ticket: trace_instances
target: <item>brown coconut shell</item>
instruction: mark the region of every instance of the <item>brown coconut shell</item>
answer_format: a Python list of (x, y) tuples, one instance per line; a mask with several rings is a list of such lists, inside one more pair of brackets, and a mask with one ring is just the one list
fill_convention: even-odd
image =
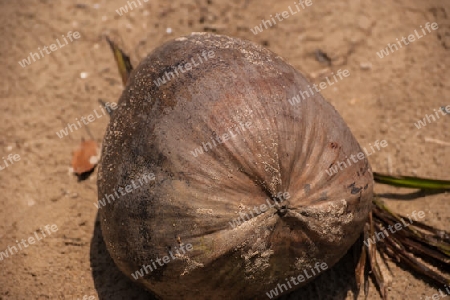
[[(293, 106), (288, 100), (309, 88), (309, 83), (299, 72), (274, 53), (251, 42), (229, 37), (205, 33), (195, 33), (168, 42), (156, 49), (133, 71), (105, 135), (98, 178), (98, 197), (102, 199), (151, 173), (155, 174), (155, 179), (123, 193), (99, 209), (102, 231), (107, 248), (118, 267), (129, 277), (143, 285), (162, 299), (262, 299), (279, 283), (286, 283), (286, 278), (308, 272), (317, 263), (326, 263), (329, 268), (338, 261), (358, 238), (371, 208), (373, 185), (372, 173), (367, 159), (359, 160), (330, 177), (326, 172), (327, 168), (363, 151), (337, 111), (316, 92)], [(291, 198), (233, 227), (230, 222), (275, 197), (280, 193), (288, 192)], [(179, 255), (136, 280), (130, 275), (187, 244), (194, 248)], [(184, 66), (193, 60), (198, 64), (158, 86), (155, 82), (178, 66)], [(213, 50), (215, 56), (200, 63), (198, 56)], [(231, 131), (236, 134), (225, 141), (224, 134)], [(195, 149), (204, 146), (202, 154), (194, 155)]]

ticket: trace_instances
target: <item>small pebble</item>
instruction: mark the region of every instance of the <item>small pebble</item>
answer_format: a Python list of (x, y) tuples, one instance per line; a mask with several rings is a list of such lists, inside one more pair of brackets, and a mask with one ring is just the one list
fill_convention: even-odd
[(34, 206), (36, 203), (33, 199), (29, 198), (27, 202), (28, 206)]
[(172, 28), (168, 27), (170, 28), (166, 28), (166, 33), (170, 34), (171, 32), (172, 34)]
[(98, 163), (99, 159), (99, 157), (97, 156), (91, 156), (89, 160), (89, 163), (93, 165), (96, 165)]
[(372, 69), (372, 64), (369, 62), (364, 62), (360, 63), (360, 68), (363, 70), (368, 70)]
[(388, 124), (384, 123), (381, 123), (379, 127), (381, 133), (384, 133), (388, 132), (389, 127)]
[(80, 74), (80, 78), (84, 79), (88, 77), (88, 73), (86, 72), (81, 72)]

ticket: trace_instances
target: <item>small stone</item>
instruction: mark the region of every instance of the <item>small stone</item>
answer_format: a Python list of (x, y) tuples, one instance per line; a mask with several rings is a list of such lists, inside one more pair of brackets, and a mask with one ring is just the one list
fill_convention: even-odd
[(388, 125), (386, 123), (382, 123), (379, 128), (380, 128), (380, 132), (383, 133), (387, 133), (388, 129)]
[(33, 199), (29, 198), (27, 202), (28, 206), (34, 206), (36, 203)]
[(360, 68), (363, 70), (370, 70), (372, 68), (372, 64), (369, 62), (361, 62), (360, 64)]

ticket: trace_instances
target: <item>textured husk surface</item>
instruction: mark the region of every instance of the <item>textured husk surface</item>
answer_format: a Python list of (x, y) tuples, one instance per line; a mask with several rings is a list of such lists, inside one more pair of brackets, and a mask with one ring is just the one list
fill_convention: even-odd
[[(371, 207), (373, 183), (372, 172), (366, 157), (331, 176), (325, 172), (328, 168), (362, 151), (346, 124), (332, 106), (317, 92), (292, 106), (288, 100), (309, 88), (309, 84), (301, 74), (277, 55), (253, 43), (224, 36), (197, 33), (168, 42), (155, 50), (134, 70), (114, 112), (104, 139), (98, 179), (98, 195), (101, 199), (150, 173), (155, 174), (155, 179), (107, 204), (99, 209), (102, 232), (107, 248), (118, 267), (128, 276), (157, 259), (168, 255), (169, 251), (191, 243), (193, 249), (137, 280), (161, 299), (265, 299), (267, 292), (290, 276), (297, 276), (317, 263), (326, 263), (330, 268), (342, 257), (359, 236)], [(280, 193), (289, 192), (290, 198), (282, 202), (283, 207), (273, 207), (234, 227), (229, 223)], [(183, 65), (212, 50), (215, 56), (159, 86), (154, 82), (176, 66)], [(231, 131), (236, 133), (240, 127), (240, 134), (214, 146), (212, 139)], [(213, 146), (202, 154), (193, 155), (194, 150), (209, 142)]]

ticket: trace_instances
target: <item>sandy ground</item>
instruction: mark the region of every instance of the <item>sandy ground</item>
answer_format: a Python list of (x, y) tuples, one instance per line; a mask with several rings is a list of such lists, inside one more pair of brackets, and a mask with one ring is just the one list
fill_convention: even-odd
[[(100, 143), (110, 118), (104, 116), (61, 139), (55, 134), (69, 123), (89, 114), (99, 107), (98, 99), (117, 102), (123, 87), (107, 43), (101, 36), (106, 33), (115, 38), (130, 55), (134, 66), (150, 51), (165, 41), (195, 31), (209, 31), (247, 39), (264, 45), (281, 56), (316, 83), (336, 70), (349, 70), (350, 76), (325, 89), (322, 94), (339, 110), (363, 148), (378, 140), (386, 140), (389, 146), (369, 156), (373, 171), (450, 179), (450, 116), (445, 116), (418, 130), (413, 124), (442, 106), (449, 105), (450, 29), (450, 2), (445, 0), (351, 1), (312, 0), (312, 5), (256, 35), (250, 31), (271, 14), (284, 12), (294, 2), (290, 0), (268, 1), (222, 1), (216, 0), (148, 1), (120, 17), (115, 10), (127, 4), (125, 0), (103, 1), (45, 1), (4, 0), (0, 2), (1, 64), (5, 72), (0, 85), (0, 110), (1, 118), (0, 157), (17, 154), (17, 161), (0, 171), (0, 251), (16, 245), (18, 240), (38, 235), (42, 239), (0, 262), (0, 299), (82, 299), (139, 299), (152, 299), (150, 295), (135, 285), (117, 270), (106, 251), (100, 234), (96, 206), (96, 171), (86, 180), (80, 182), (68, 172), (72, 152), (89, 133)], [(404, 214), (422, 210), (426, 213), (425, 222), (442, 229), (450, 229), (450, 194), (444, 194), (422, 197), (407, 196), (412, 192), (378, 185), (376, 191), (385, 195), (390, 207)], [(350, 256), (309, 286), (287, 297), (291, 299), (352, 299), (352, 280), (346, 275), (351, 274), (352, 260)], [(394, 262), (389, 262), (394, 278), (389, 299), (418, 299), (434, 295), (438, 287), (430, 285)], [(428, 22), (436, 22), (439, 28), (381, 59), (376, 52), (422, 28)], [(69, 32), (79, 31), (80, 37), (25, 67), (18, 63), (28, 55), (54, 43)], [(38, 228), (54, 224), (57, 230), (44, 238)], [(331, 61), (320, 62), (315, 54), (320, 49)], [(381, 299), (371, 283), (369, 299)], [(0, 167), (6, 167), (2, 158)]]

